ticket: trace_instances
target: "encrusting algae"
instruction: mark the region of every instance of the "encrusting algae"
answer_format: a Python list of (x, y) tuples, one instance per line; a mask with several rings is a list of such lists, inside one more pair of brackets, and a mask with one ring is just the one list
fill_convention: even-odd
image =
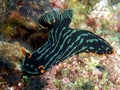
[[(0, 86), (1, 90), (60, 90), (120, 90), (120, 81), (119, 77), (120, 73), (119, 70), (120, 64), (119, 66), (120, 60), (120, 36), (119, 32), (120, 30), (119, 4), (119, 0), (93, 0), (95, 1), (87, 0), (30, 0), (2, 0), (2, 4), (0, 3), (0, 7), (2, 7), (0, 14), (0, 40), (1, 38), (0, 47)], [(81, 30), (87, 30), (99, 36), (109, 43), (114, 52), (109, 55), (104, 54), (102, 55), (98, 55), (95, 53), (84, 53), (87, 51), (81, 53), (77, 53), (70, 55), (71, 54), (60, 55), (63, 59), (57, 60), (60, 51), (63, 51), (62, 47), (60, 47), (63, 43), (64, 39), (69, 35), (62, 31), (57, 32), (57, 28), (52, 30), (56, 30), (57, 35), (50, 29), (54, 27), (59, 27), (60, 31), (65, 29), (63, 28), (60, 29), (61, 26), (66, 27), (66, 24), (62, 22), (61, 24), (56, 23), (57, 20), (59, 23), (59, 15), (60, 19), (67, 23), (68, 27), (67, 25), (66, 33), (71, 28), (77, 29), (79, 33)], [(33, 60), (27, 61), (25, 68), (23, 66), (23, 60), (25, 57), (21, 50), (21, 46), (24, 53), (28, 58), (32, 58), (32, 56), (36, 57), (40, 56), (39, 52), (43, 52), (41, 56), (46, 56), (47, 59), (54, 61), (61, 61), (58, 63), (53, 65), (51, 61), (47, 70), (44, 70), (44, 65), (47, 61), (41, 63), (39, 58), (37, 62), (38, 64), (43, 63), (38, 67), (39, 71), (43, 74), (39, 75), (33, 75), (27, 71), (31, 70), (30, 68), (34, 69), (32, 65), (28, 65), (30, 61), (33, 62)], [(45, 44), (49, 37), (49, 35), (57, 37), (61, 32), (61, 36), (58, 38), (51, 38), (49, 43), (53, 43), (53, 46), (50, 51), (48, 49), (41, 51), (40, 47)], [(67, 15), (61, 15), (61, 13), (69, 9), (73, 9), (74, 13), (71, 23), (68, 23), (68, 19)], [(54, 10), (54, 13), (58, 13), (58, 17), (54, 18), (52, 14), (50, 17), (43, 18), (47, 12)], [(39, 54), (36, 55), (29, 52), (35, 51)], [(54, 44), (59, 47), (58, 50), (54, 48)], [(58, 39), (62, 42), (56, 45)], [(70, 37), (68, 38), (72, 40), (71, 43), (75, 41), (75, 36), (73, 41)], [(98, 51), (97, 46), (93, 51)], [(63, 40), (59, 38), (65, 36)], [(71, 50), (76, 49), (73, 47), (71, 47)], [(52, 22), (48, 22), (49, 18)], [(48, 55), (44, 53), (48, 51)], [(90, 47), (91, 51), (94, 48)], [(52, 51), (53, 50), (56, 52), (52, 53)], [(66, 46), (66, 52), (68, 51)], [(35, 62), (33, 64), (37, 66)], [(26, 67), (26, 73), (24, 71)], [(44, 21), (45, 23), (40, 23)], [(28, 69), (27, 65), (31, 67), (29, 67)], [(43, 19), (46, 19), (46, 22)], [(48, 24), (44, 24), (47, 22)], [(52, 59), (54, 55), (54, 59)], [(70, 44), (67, 45), (70, 46)], [(73, 32), (75, 31), (70, 31)], [(102, 50), (105, 51), (107, 50)], [(43, 58), (45, 57), (40, 57)]]

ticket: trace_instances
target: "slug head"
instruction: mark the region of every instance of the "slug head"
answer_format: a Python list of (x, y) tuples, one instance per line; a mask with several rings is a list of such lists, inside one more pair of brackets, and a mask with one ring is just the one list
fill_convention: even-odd
[(41, 74), (45, 73), (44, 66), (38, 62), (36, 60), (36, 54), (31, 53), (27, 52), (26, 52), (24, 48), (20, 49), (22, 50), (22, 52), (25, 56), (23, 60), (22, 67), (24, 72), (28, 73), (29, 74)]

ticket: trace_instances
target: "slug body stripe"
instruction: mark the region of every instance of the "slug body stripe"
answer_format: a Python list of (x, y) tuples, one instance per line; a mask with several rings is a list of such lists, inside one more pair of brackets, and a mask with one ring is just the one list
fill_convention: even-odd
[[(52, 24), (54, 23), (50, 20), (54, 20), (54, 18), (56, 22), (57, 21), (55, 25), (51, 28), (49, 32), (49, 36), (47, 42), (42, 46), (36, 50), (32, 52), (32, 57), (30, 58), (25, 57), (25, 58), (23, 61), (23, 67), (25, 71), (31, 74), (40, 74), (38, 67), (40, 66), (44, 66), (44, 70), (48, 70), (51, 66), (73, 55), (74, 54), (85, 52), (87, 53), (90, 52), (95, 53), (100, 55), (103, 54), (109, 54), (113, 51), (111, 46), (105, 40), (89, 31), (85, 30), (79, 30), (71, 29), (67, 26), (70, 24), (72, 16), (72, 11), (70, 10), (66, 10), (68, 11), (64, 11), (58, 18), (58, 14), (54, 12), (54, 15), (50, 14), (45, 14), (48, 15), (45, 17), (43, 16), (41, 20), (40, 18), (40, 22), (41, 24), (43, 20), (45, 23), (41, 25), (43, 26), (46, 22), (48, 24)], [(49, 18), (48, 17), (48, 16), (50, 15), (52, 16)], [(59, 19), (61, 18), (61, 20), (60, 21)], [(58, 19), (59, 21), (59, 23), (58, 24)], [(67, 24), (64, 24), (65, 23)]]
[[(99, 54), (106, 54), (113, 50), (112, 49), (106, 41), (98, 36), (88, 31), (84, 30), (71, 30), (71, 29), (67, 27), (57, 28), (59, 27), (55, 27), (50, 31), (49, 36), (49, 38), (47, 42), (41, 47), (37, 50), (33, 52), (34, 59), (27, 61), (29, 60), (27, 60), (23, 63), (31, 65), (29, 64), (31, 61), (34, 67), (33, 68), (40, 66), (38, 65), (43, 65), (45, 70), (47, 70), (50, 66), (59, 62), (71, 56), (71, 55), (83, 52), (91, 52)], [(108, 48), (108, 50), (105, 49)]]

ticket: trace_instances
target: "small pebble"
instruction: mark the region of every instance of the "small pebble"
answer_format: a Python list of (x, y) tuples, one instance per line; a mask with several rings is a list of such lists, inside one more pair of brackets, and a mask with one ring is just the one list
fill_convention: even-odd
[(118, 55), (120, 55), (120, 49), (118, 49), (117, 52)]

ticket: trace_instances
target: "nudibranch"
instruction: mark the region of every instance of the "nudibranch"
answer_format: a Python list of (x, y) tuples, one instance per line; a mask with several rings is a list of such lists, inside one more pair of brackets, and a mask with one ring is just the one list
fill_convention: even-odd
[[(90, 52), (95, 53), (100, 55), (103, 54), (112, 54), (113, 50), (109, 43), (107, 42), (102, 38), (96, 35), (89, 31), (85, 30), (77, 30), (69, 28), (69, 23), (70, 25), (73, 15), (73, 11), (71, 10), (66, 10), (60, 14), (56, 13), (58, 12), (53, 11), (46, 13), (42, 16), (41, 17), (39, 20), (40, 27), (45, 28), (43, 27), (47, 27), (50, 28), (49, 35), (48, 39), (44, 45), (32, 52), (32, 54), (25, 52), (23, 53), (26, 54), (26, 55), (24, 59), (22, 64), (24, 71), (25, 71), (30, 74), (41, 74), (45, 72), (49, 68), (53, 65), (58, 63), (63, 60), (75, 54), (84, 52), (88, 53)], [(24, 52), (24, 49), (23, 50)]]

